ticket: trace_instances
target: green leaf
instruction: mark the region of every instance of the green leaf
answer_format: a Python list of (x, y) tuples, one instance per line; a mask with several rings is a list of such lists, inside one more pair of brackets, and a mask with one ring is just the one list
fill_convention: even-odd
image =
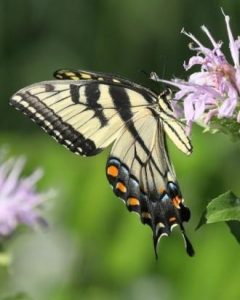
[[(230, 138), (232, 142), (238, 142), (240, 139), (240, 123), (236, 121), (237, 116), (235, 115), (231, 118), (219, 118), (215, 116), (212, 117), (210, 123), (206, 124), (203, 120), (204, 119), (199, 119), (197, 122), (198, 125), (204, 128), (204, 132), (208, 132), (214, 134), (218, 133), (222, 133), (228, 135)], [(203, 116), (206, 117), (206, 114)]]
[(223, 133), (231, 137), (232, 141), (239, 141), (240, 137), (240, 125), (236, 120), (236, 118), (224, 118), (218, 119), (217, 117), (213, 117), (211, 120), (210, 127), (210, 131), (213, 132), (218, 131)]
[(235, 237), (240, 244), (240, 200), (233, 192), (229, 191), (225, 193), (210, 201), (202, 215), (198, 225), (197, 225), (196, 229), (199, 229), (202, 225), (207, 224), (219, 222), (226, 222), (229, 227), (231, 232)]
[(240, 244), (240, 222), (238, 221), (228, 221), (226, 222), (229, 227), (231, 232)]

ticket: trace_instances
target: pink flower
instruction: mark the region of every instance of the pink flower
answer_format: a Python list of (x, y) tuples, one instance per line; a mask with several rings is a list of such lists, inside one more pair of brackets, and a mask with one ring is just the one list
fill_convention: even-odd
[(42, 172), (40, 169), (36, 170), (33, 174), (28, 177), (20, 177), (25, 163), (25, 161), (22, 157), (16, 159), (12, 158), (4, 162), (0, 165), (0, 237), (8, 236), (14, 231), (19, 224), (25, 224), (31, 227), (39, 223), (46, 223), (39, 213), (39, 207), (45, 200), (49, 198), (50, 194), (41, 194), (36, 191), (36, 184), (42, 176)]
[[(206, 47), (197, 39), (193, 35), (182, 30), (182, 32), (190, 38), (193, 42), (189, 48), (197, 53), (190, 58), (188, 62), (183, 64), (186, 71), (196, 65), (200, 65), (200, 71), (191, 74), (187, 81), (179, 79), (175, 79), (171, 81), (162, 80), (157, 77), (154, 72), (150, 78), (173, 85), (179, 89), (176, 93), (172, 104), (175, 112), (178, 112), (178, 116), (185, 117), (188, 127), (187, 131), (190, 133), (192, 122), (201, 120), (206, 124), (210, 124), (211, 120), (214, 116), (219, 119), (224, 118), (234, 118), (240, 123), (239, 103), (240, 85), (240, 72), (239, 59), (240, 39), (234, 39), (230, 26), (230, 16), (224, 15), (229, 42), (229, 47), (233, 64), (229, 63), (221, 50), (222, 42), (216, 42), (206, 27), (202, 26), (201, 28), (208, 37), (212, 45), (211, 49)], [(180, 105), (183, 101), (183, 107)]]

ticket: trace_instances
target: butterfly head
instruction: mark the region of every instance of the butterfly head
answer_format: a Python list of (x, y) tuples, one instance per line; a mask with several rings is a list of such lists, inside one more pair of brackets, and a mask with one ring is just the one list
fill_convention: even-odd
[(163, 98), (163, 99), (168, 101), (168, 102), (172, 100), (173, 96), (173, 93), (171, 89), (170, 88), (166, 88), (161, 94), (160, 92), (159, 98)]

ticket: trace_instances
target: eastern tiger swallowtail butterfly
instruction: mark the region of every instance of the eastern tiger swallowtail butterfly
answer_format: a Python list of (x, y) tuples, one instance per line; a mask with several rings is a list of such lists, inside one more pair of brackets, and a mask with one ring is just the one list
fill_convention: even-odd
[(128, 210), (136, 212), (140, 215), (142, 223), (147, 224), (152, 228), (155, 253), (157, 257), (157, 246), (161, 237), (169, 235), (175, 225), (179, 225), (185, 243), (186, 251), (190, 256), (194, 255), (194, 250), (185, 233), (183, 222), (189, 221), (190, 211), (183, 203), (183, 199), (177, 182), (175, 172), (168, 155), (165, 134), (166, 133), (179, 149), (186, 154), (192, 153), (192, 147), (181, 123), (175, 118), (169, 102), (169, 90), (158, 95), (152, 91), (142, 86), (120, 77), (107, 74), (84, 71), (60, 70), (54, 73), (56, 80), (40, 82), (22, 89), (13, 95), (9, 103), (27, 115), (60, 143), (75, 153), (85, 156), (96, 155), (109, 145), (113, 143), (106, 167), (106, 174), (115, 194), (124, 201)]

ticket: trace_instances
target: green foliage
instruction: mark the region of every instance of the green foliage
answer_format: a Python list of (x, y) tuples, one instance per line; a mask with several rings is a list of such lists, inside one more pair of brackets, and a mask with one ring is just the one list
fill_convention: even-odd
[(210, 126), (210, 132), (221, 132), (225, 134), (229, 137), (231, 138), (231, 140), (236, 142), (239, 141), (240, 137), (240, 124), (236, 122), (236, 118), (232, 119), (228, 118), (225, 118), (219, 119), (215, 117), (213, 118), (212, 118)]
[(213, 199), (209, 202), (203, 214), (197, 227), (198, 230), (202, 225), (220, 222), (226, 222), (230, 228), (231, 232), (236, 238), (240, 242), (240, 200), (233, 192), (229, 191)]
[(228, 221), (226, 222), (229, 227), (231, 232), (238, 242), (240, 243), (240, 222), (238, 221)]
[(206, 210), (203, 214), (202, 219), (199, 223), (198, 228), (202, 226), (203, 224), (207, 224), (226, 221), (230, 221), (235, 220), (240, 221), (240, 200), (233, 192), (229, 191), (221, 195), (210, 201), (206, 208)]

